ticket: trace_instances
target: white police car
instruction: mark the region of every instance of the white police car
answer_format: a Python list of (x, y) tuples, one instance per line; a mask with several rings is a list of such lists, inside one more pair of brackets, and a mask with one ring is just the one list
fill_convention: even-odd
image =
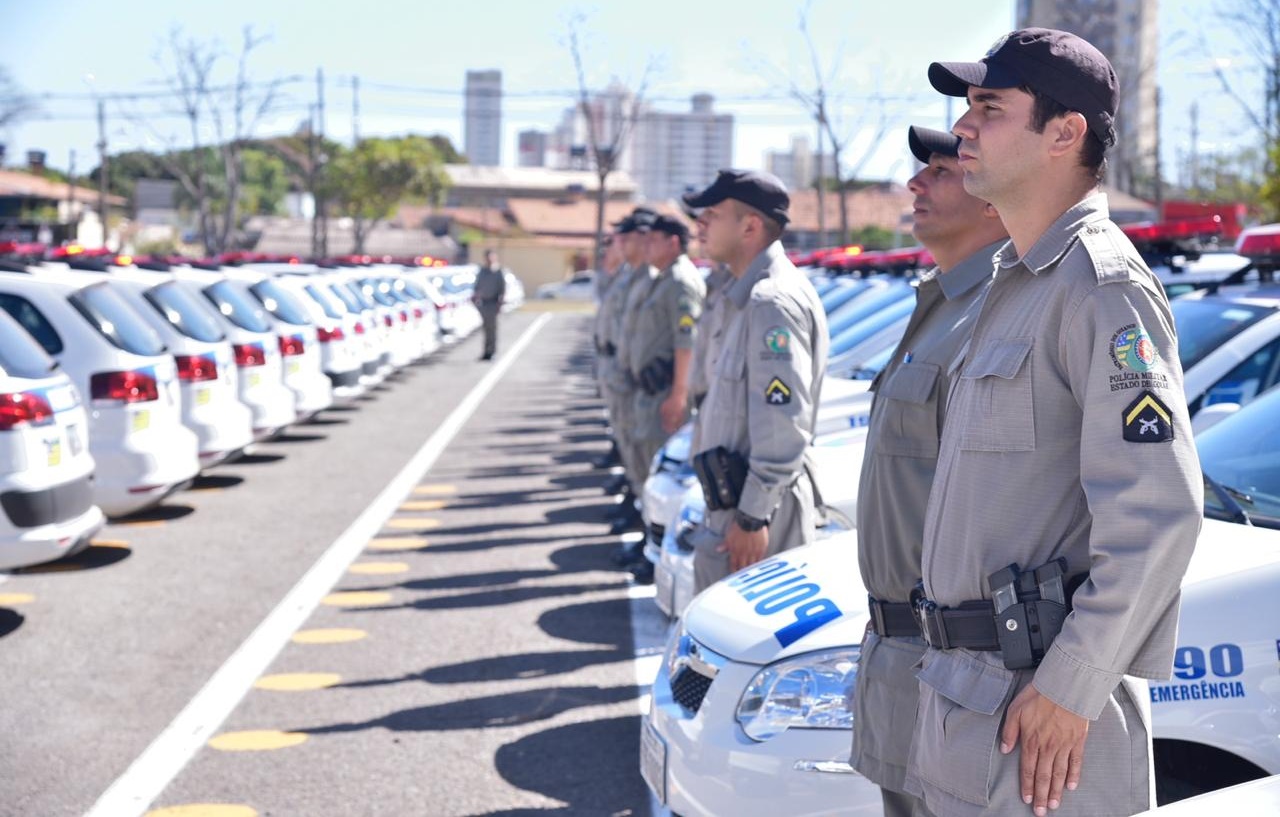
[(59, 559), (84, 547), (105, 522), (101, 511), (92, 501), (90, 482), (94, 465), (87, 446), (88, 418), (76, 388), (42, 347), (5, 311), (0, 308), (0, 569), (9, 569)]

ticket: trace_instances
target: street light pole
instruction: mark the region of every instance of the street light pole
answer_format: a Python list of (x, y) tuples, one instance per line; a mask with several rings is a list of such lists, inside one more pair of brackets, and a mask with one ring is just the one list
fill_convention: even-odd
[(99, 135), (97, 146), (99, 153), (99, 181), (98, 212), (101, 225), (104, 248), (107, 243), (108, 232), (107, 219), (107, 200), (108, 166), (107, 144), (105, 122), (105, 108), (104, 103), (100, 98), (97, 102), (97, 112)]

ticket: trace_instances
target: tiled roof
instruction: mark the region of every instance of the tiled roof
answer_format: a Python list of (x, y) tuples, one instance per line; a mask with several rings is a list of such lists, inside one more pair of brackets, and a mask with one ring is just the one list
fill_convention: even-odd
[[(64, 201), (68, 199), (69, 184), (42, 177), (28, 172), (0, 169), (0, 196), (20, 196), (52, 201)], [(74, 196), (77, 201), (96, 203), (98, 195), (97, 189), (76, 186)], [(108, 204), (114, 206), (124, 206), (127, 202), (125, 198), (108, 194), (107, 199)]]

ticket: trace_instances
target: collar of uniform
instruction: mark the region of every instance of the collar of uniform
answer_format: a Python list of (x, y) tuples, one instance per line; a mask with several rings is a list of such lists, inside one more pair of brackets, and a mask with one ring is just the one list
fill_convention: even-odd
[(745, 307), (750, 297), (751, 290), (758, 281), (767, 275), (770, 268), (780, 259), (785, 259), (785, 252), (780, 242), (776, 241), (761, 252), (751, 263), (742, 277), (731, 284), (727, 292), (727, 296), (738, 309)]
[(1105, 193), (1097, 192), (1083, 199), (1060, 216), (1022, 258), (1018, 258), (1012, 242), (1007, 242), (998, 252), (995, 259), (1000, 269), (1008, 269), (1021, 264), (1034, 274), (1040, 274), (1057, 263), (1072, 245), (1079, 231), (1088, 224), (1109, 218), (1109, 209)]
[(936, 276), (947, 300), (958, 298), (992, 277), (994, 270), (993, 257), (1004, 242), (998, 241), (987, 245), (958, 264), (951, 270)]

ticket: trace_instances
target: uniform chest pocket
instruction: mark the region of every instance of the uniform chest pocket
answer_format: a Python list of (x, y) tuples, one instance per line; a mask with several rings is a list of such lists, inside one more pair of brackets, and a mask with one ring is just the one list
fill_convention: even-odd
[(964, 396), (951, 407), (963, 415), (952, 415), (961, 425), (960, 448), (973, 451), (1012, 452), (1035, 450), (1034, 406), (1032, 382), (1032, 354), (1033, 340), (1029, 338), (989, 339), (976, 347), (960, 375)]
[(923, 362), (908, 362), (902, 364), (876, 384), (879, 439), (877, 444), (882, 453), (893, 456), (936, 458), (938, 454), (938, 383), (941, 373), (939, 365)]

